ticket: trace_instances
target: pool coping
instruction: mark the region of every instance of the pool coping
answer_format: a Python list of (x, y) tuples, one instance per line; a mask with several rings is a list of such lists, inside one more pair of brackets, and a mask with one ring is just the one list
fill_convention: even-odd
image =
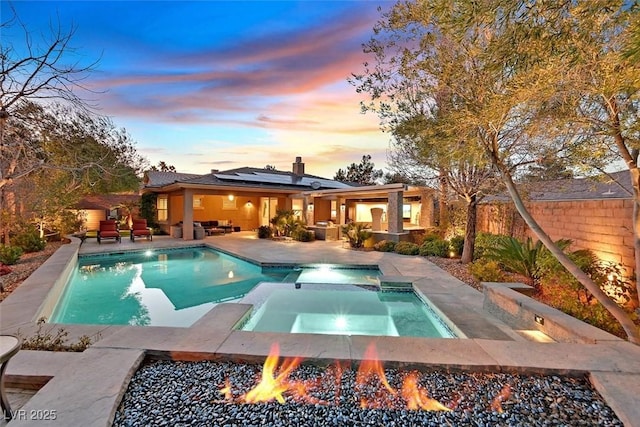
[[(71, 337), (99, 333), (98, 341), (79, 356), (74, 354), (74, 363), (61, 369), (23, 408), (27, 411), (50, 408), (59, 410), (54, 425), (110, 425), (118, 404), (131, 376), (146, 357), (168, 358), (175, 360), (231, 360), (261, 363), (269, 352), (272, 342), (279, 342), (282, 356), (301, 356), (315, 364), (331, 363), (337, 359), (357, 363), (370, 343), (375, 341), (380, 359), (389, 367), (416, 367), (433, 369), (549, 373), (576, 375), (588, 373), (593, 383), (625, 425), (633, 425), (640, 417), (640, 411), (631, 397), (640, 393), (640, 347), (623, 341), (592, 344), (566, 343), (541, 344), (519, 339), (516, 333), (509, 333), (500, 322), (482, 314), (482, 294), (451, 277), (424, 259), (419, 263), (402, 256), (387, 257), (376, 254), (382, 274), (411, 277), (415, 287), (448, 316), (452, 313), (464, 330), (472, 331), (469, 339), (440, 339), (257, 333), (233, 330), (234, 326), (251, 310), (251, 306), (234, 303), (224, 303), (215, 307), (190, 328), (144, 327), (93, 327), (77, 325), (64, 325)], [(64, 270), (63, 258), (76, 257), (80, 247), (78, 241), (71, 243), (68, 250), (55, 253), (51, 258), (0, 305), (0, 332), (9, 333), (19, 328), (24, 332), (33, 330), (34, 305), (39, 299), (38, 309), (48, 295), (55, 269)], [(217, 249), (229, 240), (210, 241), (206, 239), (205, 245)], [(10, 425), (26, 425), (39, 420), (15, 420)], [(46, 354), (35, 356), (29, 351), (31, 363), (40, 358), (46, 360)], [(225, 250), (236, 256), (237, 247), (227, 246)], [(425, 268), (422, 275), (416, 274), (416, 263)], [(23, 377), (29, 369), (17, 363)], [(94, 385), (86, 387), (86, 378), (90, 378)], [(12, 361), (7, 374), (12, 375)], [(22, 352), (15, 357), (21, 359)]]

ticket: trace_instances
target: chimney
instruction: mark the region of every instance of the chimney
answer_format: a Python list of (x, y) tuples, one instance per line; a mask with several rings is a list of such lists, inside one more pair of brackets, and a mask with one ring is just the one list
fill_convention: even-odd
[(295, 158), (295, 163), (293, 163), (293, 173), (298, 176), (300, 176), (304, 175), (305, 171), (305, 165), (302, 161), (302, 158), (299, 156)]
[(211, 174), (214, 174), (219, 173), (219, 169), (211, 169)]

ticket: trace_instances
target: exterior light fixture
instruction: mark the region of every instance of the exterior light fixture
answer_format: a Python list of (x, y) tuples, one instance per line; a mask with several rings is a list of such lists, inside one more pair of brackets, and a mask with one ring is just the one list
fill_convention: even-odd
[(346, 207), (346, 206), (343, 202), (340, 206), (340, 210), (343, 212), (345, 211)]
[(233, 194), (229, 194), (228, 196), (228, 200), (231, 201), (232, 201), (236, 198), (235, 197)]
[(544, 325), (544, 317), (540, 316), (536, 314), (534, 314), (534, 320), (537, 324)]
[(312, 211), (314, 209), (314, 205), (313, 203), (309, 203), (308, 208), (309, 211)]

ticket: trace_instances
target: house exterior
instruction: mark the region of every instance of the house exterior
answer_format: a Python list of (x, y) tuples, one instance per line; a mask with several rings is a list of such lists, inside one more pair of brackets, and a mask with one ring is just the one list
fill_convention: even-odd
[[(261, 226), (269, 225), (277, 210), (294, 210), (309, 225), (324, 223), (340, 225), (348, 221), (367, 222), (378, 226), (380, 232), (387, 232), (397, 239), (408, 234), (405, 224), (411, 227), (431, 226), (433, 197), (426, 189), (411, 188), (403, 184), (393, 184), (377, 186), (357, 186), (305, 173), (305, 165), (300, 157), (296, 157), (291, 171), (283, 171), (246, 167), (222, 171), (214, 170), (205, 175), (150, 171), (145, 175), (143, 192), (157, 193), (157, 210), (158, 222), (164, 231), (171, 233), (171, 227), (181, 223), (183, 240), (194, 239), (193, 223), (215, 221), (231, 226), (236, 230), (253, 230)], [(382, 209), (381, 216), (376, 209), (376, 223), (370, 208)], [(426, 203), (421, 204), (423, 196)]]
[[(525, 191), (526, 204), (532, 215), (546, 233), (554, 240), (565, 238), (573, 240), (572, 249), (590, 249), (602, 260), (619, 263), (626, 267), (628, 271), (634, 270), (633, 191), (629, 172), (625, 170), (609, 174), (607, 179), (600, 180), (586, 179), (566, 179), (535, 183)], [(519, 237), (534, 236), (517, 213), (510, 199), (504, 198), (487, 199), (479, 208), (478, 217), (478, 231), (512, 235)]]
[(140, 198), (140, 194), (108, 194), (102, 195), (85, 196), (69, 210), (75, 213), (84, 220), (84, 228), (88, 230), (97, 230), (99, 227), (99, 222), (108, 218), (119, 219), (125, 215), (129, 215), (128, 209), (124, 208), (127, 206), (133, 207), (139, 204)]

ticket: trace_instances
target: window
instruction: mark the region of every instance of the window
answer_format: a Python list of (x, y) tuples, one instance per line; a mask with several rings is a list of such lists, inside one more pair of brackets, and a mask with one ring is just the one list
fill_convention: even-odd
[(193, 209), (197, 210), (201, 210), (204, 209), (204, 196), (202, 195), (195, 195), (193, 199)]
[(166, 195), (162, 196), (158, 196), (157, 201), (157, 207), (156, 205), (158, 221), (167, 221), (168, 219), (168, 200)]
[(411, 204), (403, 204), (403, 219), (411, 220)]
[(337, 222), (337, 200), (331, 200), (330, 203), (330, 212), (331, 220), (335, 222), (336, 220)]

